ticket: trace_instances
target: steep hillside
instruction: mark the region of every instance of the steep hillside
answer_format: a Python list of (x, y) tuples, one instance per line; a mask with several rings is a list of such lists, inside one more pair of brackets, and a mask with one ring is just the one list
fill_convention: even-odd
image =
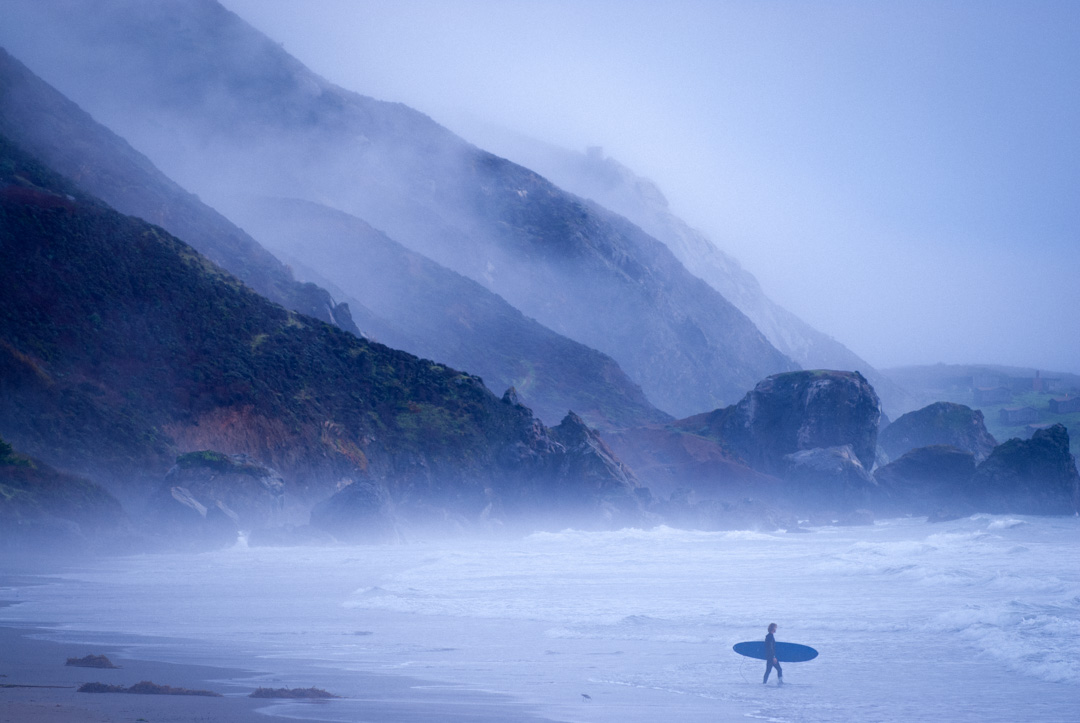
[(289, 494), (314, 500), (361, 478), (383, 484), (398, 502), (474, 514), (529, 491), (537, 505), (581, 483), (602, 491), (604, 506), (616, 497), (632, 508), (634, 478), (605, 460), (597, 464), (612, 471), (608, 486), (596, 484), (597, 466), (585, 477), (575, 475), (573, 461), (590, 452), (570, 449), (510, 395), (499, 400), (475, 377), (359, 338), (330, 325), (272, 304), (160, 228), (121, 214), (80, 191), (0, 136), (0, 433), (19, 448), (64, 470), (75, 470), (132, 498), (157, 488), (178, 453), (208, 449), (241, 454), (281, 472)]
[[(481, 287), (404, 248), (384, 236), (361, 233), (369, 244), (346, 243), (339, 248), (358, 250), (354, 256), (320, 254), (324, 273), (314, 276), (337, 281), (335, 289), (345, 289), (364, 333), (374, 333), (381, 342), (481, 374), (496, 391), (516, 385), (523, 399), (549, 423), (555, 424), (572, 408), (592, 424), (626, 426), (664, 419), (610, 358), (551, 332)], [(0, 129), (87, 189), (121, 210), (162, 225), (273, 301), (360, 334), (347, 303), (336, 303), (317, 283), (298, 283), (290, 270), (241, 229), (164, 176), (146, 158), (0, 50)], [(293, 224), (274, 202), (240, 218), (246, 229), (283, 247), (282, 231), (313, 220), (310, 213)], [(394, 264), (403, 259), (395, 254), (409, 254), (409, 269), (425, 268), (423, 283), (406, 284)], [(311, 262), (311, 253), (293, 249), (291, 261), (306, 268)], [(378, 280), (385, 294), (381, 299), (371, 294), (376, 287), (359, 278), (366, 273)], [(378, 315), (357, 300), (379, 304)], [(265, 224), (266, 212), (272, 212), (276, 222)], [(317, 236), (326, 251), (330, 237)], [(451, 317), (465, 308), (473, 311), (463, 316)], [(345, 266), (352, 270), (345, 279), (340, 275)], [(303, 233), (302, 240), (314, 240), (312, 233)], [(375, 268), (374, 263), (387, 263), (387, 268)], [(401, 308), (412, 303), (411, 314)]]
[(9, 29), (0, 35), (34, 69), (145, 152), (171, 176), (227, 212), (234, 191), (313, 200), (357, 215), (410, 248), (480, 283), (550, 329), (612, 356), (660, 409), (680, 416), (732, 403), (763, 376), (798, 366), (770, 345), (750, 320), (715, 290), (688, 272), (667, 247), (625, 220), (565, 192), (534, 173), (467, 144), (426, 117), (402, 105), (380, 102), (339, 89), (307, 70), (280, 47), (210, 0), (151, 3), (116, 0), (92, 5), (13, 2)]
[(418, 253), (412, 252), (353, 216), (314, 203), (272, 198), (233, 212), (240, 222), (281, 258), (289, 260), (300, 276), (310, 266), (322, 270), (318, 275), (389, 323), (374, 322), (370, 330), (380, 342), (478, 374), (492, 390), (515, 388), (520, 400), (548, 424), (557, 424), (571, 409), (592, 425), (605, 428), (634, 426), (671, 419), (650, 405), (639, 388), (631, 382), (611, 358), (553, 332), (523, 314), (478, 283), (445, 268)]
[(0, 132), (118, 210), (153, 222), (184, 239), (217, 264), (225, 268), (266, 297), (296, 311), (333, 323), (348, 331), (359, 333), (347, 305), (335, 303), (328, 293), (313, 284), (296, 282), (287, 268), (239, 228), (162, 174), (151, 162), (0, 48)]
[(803, 367), (858, 370), (873, 384), (890, 414), (897, 416), (906, 410), (908, 396), (899, 386), (837, 340), (817, 330), (767, 297), (756, 278), (703, 234), (672, 213), (667, 199), (653, 182), (636, 174), (613, 158), (605, 157), (600, 148), (591, 148), (585, 153), (571, 151), (506, 133), (492, 135), (489, 131), (484, 137), (494, 139), (492, 149), (540, 173), (561, 187), (592, 200), (632, 221), (667, 246), (689, 271), (704, 280), (749, 317), (775, 347)]

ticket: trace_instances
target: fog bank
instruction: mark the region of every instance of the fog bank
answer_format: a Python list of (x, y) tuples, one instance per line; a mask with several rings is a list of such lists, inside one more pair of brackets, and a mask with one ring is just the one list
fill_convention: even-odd
[(224, 3), (329, 80), (377, 98), (406, 102), (484, 146), (492, 124), (579, 151), (592, 144), (658, 183), (678, 212), (756, 274), (769, 296), (879, 367), (916, 363), (989, 361), (1080, 372), (1080, 340), (1066, 332), (1080, 306), (1080, 288), (1072, 279), (1080, 260), (1080, 217), (1073, 197), (1080, 178), (1080, 143), (1077, 139), (1080, 7), (1066, 3), (971, 5), (920, 2), (888, 7), (851, 3), (796, 7), (751, 3), (678, 2), (661, 7), (645, 3), (337, 2), (305, 3), (286, 0), (228, 0)]

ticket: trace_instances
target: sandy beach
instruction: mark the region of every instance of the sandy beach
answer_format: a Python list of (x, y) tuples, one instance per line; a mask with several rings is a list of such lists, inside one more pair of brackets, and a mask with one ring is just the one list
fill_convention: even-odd
[[(220, 681), (250, 676), (251, 672), (210, 667), (181, 665), (123, 658), (123, 649), (103, 647), (91, 650), (84, 644), (58, 643), (40, 639), (43, 630), (0, 627), (0, 719), (3, 723), (42, 722), (82, 722), (107, 723), (144, 720), (153, 723), (169, 723), (175, 721), (206, 721), (267, 722), (267, 717), (256, 711), (269, 705), (267, 701), (254, 699), (227, 690)], [(146, 680), (175, 687), (221, 692), (225, 697), (141, 695), (110, 693), (94, 694), (76, 692), (79, 686), (88, 681), (127, 686)], [(121, 668), (115, 669), (85, 668), (65, 665), (67, 658), (89, 655), (105, 655)]]
[[(55, 642), (44, 638), (50, 632), (42, 628), (0, 627), (0, 723), (175, 723), (197, 721), (204, 723), (266, 723), (279, 715), (315, 721), (481, 721), (499, 723), (548, 720), (534, 716), (529, 710), (500, 695), (422, 684), (425, 682), (402, 676), (361, 675), (357, 687), (365, 691), (361, 696), (349, 695), (334, 701), (274, 701), (247, 697), (257, 687), (302, 687), (297, 683), (266, 681), (258, 671), (160, 662), (133, 658), (124, 642), (113, 646)], [(161, 685), (220, 693), (222, 697), (77, 692), (80, 685), (90, 682), (127, 686), (148, 680)], [(112, 669), (66, 666), (67, 658), (103, 654), (120, 668)]]
[[(129, 657), (124, 644), (90, 646), (79, 643), (61, 643), (41, 638), (50, 631), (39, 628), (0, 627), (0, 723), (135, 723), (174, 723), (196, 721), (203, 723), (266, 723), (279, 715), (315, 721), (375, 720), (380, 721), (483, 721), (494, 723), (545, 721), (500, 695), (427, 685), (409, 677), (366, 675), (357, 683), (366, 691), (361, 697), (350, 695), (334, 701), (274, 701), (247, 697), (257, 687), (297, 687), (301, 685), (260, 680), (259, 671), (157, 662)], [(82, 683), (93, 682), (126, 686), (147, 680), (162, 685), (221, 693), (222, 697), (77, 692)], [(109, 669), (66, 666), (67, 658), (103, 654), (120, 668)]]

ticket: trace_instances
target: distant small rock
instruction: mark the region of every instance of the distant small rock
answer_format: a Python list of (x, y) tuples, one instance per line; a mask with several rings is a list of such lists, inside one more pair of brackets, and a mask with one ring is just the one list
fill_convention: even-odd
[(66, 665), (80, 667), (96, 668), (115, 669), (119, 667), (114, 664), (104, 655), (88, 655), (81, 658), (67, 658)]

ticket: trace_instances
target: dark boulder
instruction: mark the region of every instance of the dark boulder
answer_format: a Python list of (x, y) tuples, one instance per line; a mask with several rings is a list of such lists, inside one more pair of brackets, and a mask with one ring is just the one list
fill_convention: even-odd
[(633, 472), (621, 462), (594, 429), (589, 428), (579, 416), (570, 411), (559, 425), (551, 429), (551, 438), (564, 449), (558, 461), (556, 483), (568, 496), (575, 497), (587, 505), (597, 505), (609, 514), (616, 511), (631, 514), (639, 510), (641, 495), (637, 493), (641, 488)]
[(868, 469), (874, 465), (880, 409), (879, 400), (873, 388), (859, 372), (819, 371), (792, 372), (774, 375), (762, 381), (736, 405), (698, 418), (698, 423), (704, 425), (707, 436), (718, 438), (756, 470), (775, 475), (783, 474), (790, 466), (786, 456), (805, 450), (848, 445), (862, 466)]
[(328, 499), (315, 506), (311, 513), (311, 527), (330, 533), (340, 542), (355, 543), (379, 543), (396, 541), (399, 536), (393, 501), (386, 487), (375, 482), (363, 480), (350, 484)]
[(531, 520), (534, 526), (547, 527), (569, 524), (590, 528), (611, 528), (641, 524), (647, 517), (648, 495), (634, 474), (613, 452), (594, 429), (589, 427), (574, 412), (569, 412), (559, 425), (548, 429), (537, 423), (529, 440), (514, 443), (499, 457), (510, 473), (503, 482), (492, 489), (488, 517), (519, 521)]
[(282, 509), (284, 502), (284, 481), (275, 471), (254, 462), (245, 454), (228, 455), (213, 451), (201, 451), (181, 455), (167, 474), (152, 504), (148, 522), (158, 536), (163, 534), (181, 546), (221, 546), (235, 543), (239, 533), (270, 524)]
[(877, 508), (893, 514), (927, 515), (938, 519), (975, 511), (968, 500), (971, 481), (976, 469), (975, 458), (971, 452), (946, 445), (933, 445), (910, 450), (894, 461), (876, 470), (874, 474), (881, 493)]
[(1012, 439), (998, 446), (988, 458), (977, 467), (972, 482), (972, 492), (979, 510), (994, 513), (1053, 515), (1074, 515), (1080, 507), (1080, 478), (1074, 456), (1069, 452), (1070, 441), (1067, 429), (1059, 423), (1048, 428), (1036, 431), (1030, 440)]
[(888, 456), (894, 460), (915, 448), (939, 445), (947, 445), (972, 453), (977, 463), (986, 459), (997, 445), (997, 441), (986, 429), (982, 412), (960, 404), (945, 402), (937, 402), (921, 409), (903, 415), (879, 433), (878, 442)]
[(198, 550), (225, 547), (236, 543), (241, 529), (238, 515), (219, 500), (208, 500), (209, 504), (204, 504), (188, 489), (178, 486), (164, 488), (154, 500), (147, 523), (152, 534), (161, 540), (166, 547), (172, 547)]
[(785, 481), (791, 501), (801, 509), (850, 511), (856, 508), (865, 507), (876, 495), (876, 484), (849, 444), (831, 447), (801, 450), (785, 456), (786, 467), (782, 475)]
[(549, 526), (561, 518), (565, 523), (586, 526), (614, 527), (638, 524), (645, 516), (642, 497), (639, 492), (643, 488), (630, 468), (626, 467), (595, 430), (586, 425), (577, 414), (570, 411), (556, 427), (546, 428), (536, 422), (527, 439), (516, 441), (503, 449), (499, 461), (508, 472), (502, 481), (490, 488), (488, 517), (502, 519), (529, 519), (542, 526)]

